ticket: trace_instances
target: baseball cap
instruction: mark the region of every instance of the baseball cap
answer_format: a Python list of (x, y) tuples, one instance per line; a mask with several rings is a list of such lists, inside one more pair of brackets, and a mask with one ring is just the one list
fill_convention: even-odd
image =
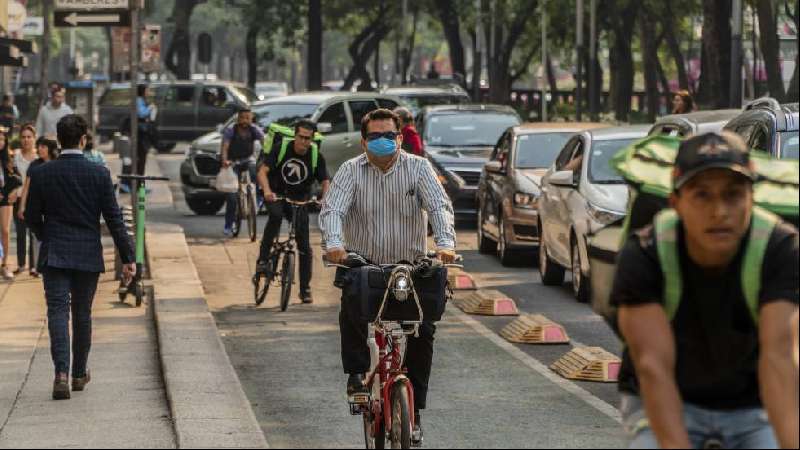
[(719, 134), (715, 133), (708, 133), (688, 138), (680, 144), (673, 174), (673, 189), (678, 190), (689, 181), (700, 173), (713, 169), (726, 169), (737, 173), (755, 182), (757, 177), (750, 163), (749, 151), (743, 139), (734, 133), (725, 131)]

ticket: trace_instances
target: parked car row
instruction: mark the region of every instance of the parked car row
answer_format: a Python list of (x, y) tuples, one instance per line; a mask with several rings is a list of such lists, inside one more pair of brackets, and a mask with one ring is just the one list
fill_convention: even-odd
[[(739, 110), (708, 111), (666, 116), (653, 125), (616, 127), (593, 123), (542, 123), (511, 126), (503, 133), (483, 166), (477, 189), (477, 235), (480, 253), (497, 253), (504, 266), (521, 257), (537, 259), (542, 282), (546, 285), (562, 285), (567, 271), (571, 271), (575, 298), (582, 302), (590, 301), (593, 291), (608, 289), (612, 281), (614, 259), (622, 241), (622, 223), (628, 213), (629, 187), (609, 165), (611, 158), (621, 150), (649, 135), (689, 136), (694, 134), (727, 130), (740, 134), (754, 151), (763, 151), (777, 158), (798, 159), (798, 103), (782, 105), (771, 99), (760, 99)], [(608, 305), (595, 305), (595, 309), (602, 310)]]

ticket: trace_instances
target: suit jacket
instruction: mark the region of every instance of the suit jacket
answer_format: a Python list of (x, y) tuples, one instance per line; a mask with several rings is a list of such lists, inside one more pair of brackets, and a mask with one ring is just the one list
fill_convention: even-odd
[(48, 267), (93, 272), (105, 272), (101, 239), (100, 217), (102, 213), (124, 264), (136, 262), (132, 240), (128, 236), (116, 198), (109, 170), (89, 161), (82, 155), (63, 155), (58, 159), (35, 168), (29, 175), (31, 181), (25, 216), (26, 222), (42, 244), (39, 263), (41, 269)]

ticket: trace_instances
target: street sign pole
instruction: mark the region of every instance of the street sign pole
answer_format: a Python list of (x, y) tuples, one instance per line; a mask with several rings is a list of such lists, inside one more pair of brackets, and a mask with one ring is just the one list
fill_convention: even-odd
[(542, 40), (541, 44), (542, 48), (542, 81), (541, 116), (542, 122), (548, 122), (548, 103), (547, 99), (548, 91), (548, 71), (549, 67), (548, 63), (547, 32), (547, 7), (546, 0), (543, 0), (541, 4), (541, 26)]
[[(138, 87), (139, 65), (140, 54), (139, 49), (140, 40), (139, 17), (139, 0), (134, 0), (131, 5), (131, 32), (130, 55), (130, 76), (131, 90), (130, 95), (131, 99), (130, 122), (130, 150), (133, 172), (138, 175), (137, 169), (139, 156), (138, 151), (138, 99), (137, 91)], [(132, 204), (135, 212), (137, 207), (137, 194), (138, 182), (131, 184), (131, 188)]]
[(583, 37), (584, 15), (583, 0), (576, 0), (577, 15), (576, 40), (577, 57), (576, 62), (576, 97), (575, 101), (576, 113), (576, 119), (578, 122), (582, 121), (583, 85), (583, 51), (584, 41)]

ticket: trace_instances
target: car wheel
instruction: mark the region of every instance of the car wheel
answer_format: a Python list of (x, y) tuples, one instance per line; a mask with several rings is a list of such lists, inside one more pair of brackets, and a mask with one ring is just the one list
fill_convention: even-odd
[(225, 199), (209, 200), (203, 200), (186, 198), (187, 205), (195, 214), (203, 216), (215, 216), (225, 203)]
[(571, 252), (572, 254), (572, 268), (573, 290), (576, 300), (581, 303), (587, 303), (589, 300), (589, 279), (583, 275), (582, 270), (581, 257), (577, 240), (573, 235)]
[(547, 286), (559, 286), (563, 284), (565, 275), (565, 269), (559, 265), (548, 256), (544, 231), (540, 222), (539, 226), (540, 234), (539, 261), (539, 270), (542, 281), (543, 284)]
[(486, 236), (483, 230), (484, 221), (483, 218), (483, 214), (481, 208), (479, 207), (478, 213), (477, 236), (479, 251), (482, 254), (492, 254), (496, 252), (497, 248), (497, 243), (490, 239)]
[(507, 266), (512, 265), (515, 261), (515, 255), (514, 251), (508, 248), (507, 239), (505, 228), (505, 223), (501, 214), (498, 221), (499, 236), (498, 237), (497, 250), (498, 256), (503, 266)]
[(155, 147), (158, 153), (163, 154), (169, 153), (173, 150), (174, 150), (177, 144), (176, 142), (160, 142), (155, 145)]

